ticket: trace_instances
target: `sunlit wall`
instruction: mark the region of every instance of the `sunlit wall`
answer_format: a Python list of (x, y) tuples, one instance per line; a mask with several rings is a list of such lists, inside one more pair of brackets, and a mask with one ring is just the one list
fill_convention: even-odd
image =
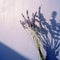
[[(2, 41), (3, 42), (17, 51), (22, 51), (22, 55), (23, 54), (25, 53), (27, 56), (31, 56), (30, 58), (34, 59), (33, 60), (37, 59), (36, 60), (38, 59), (38, 55), (35, 49), (36, 49), (34, 45), (35, 44), (31, 42), (33, 41), (30, 41), (31, 40), (27, 34), (22, 27), (19, 21), (23, 19), (22, 18), (21, 13), (24, 13), (26, 17), (25, 11), (26, 13), (27, 8), (29, 12), (29, 16), (31, 17), (32, 13), (33, 12), (37, 11), (39, 6), (41, 6), (41, 11), (44, 15), (46, 19), (47, 23), (49, 20), (50, 18), (51, 20), (51, 15), (52, 11), (57, 11), (57, 18), (56, 18), (58, 22), (60, 19), (60, 0), (0, 0), (0, 41)], [(34, 53), (32, 53), (29, 55), (29, 52), (32, 52)], [(28, 48), (29, 46), (29, 50)], [(26, 52), (27, 50), (28, 52)], [(29, 38), (29, 41), (28, 40)]]

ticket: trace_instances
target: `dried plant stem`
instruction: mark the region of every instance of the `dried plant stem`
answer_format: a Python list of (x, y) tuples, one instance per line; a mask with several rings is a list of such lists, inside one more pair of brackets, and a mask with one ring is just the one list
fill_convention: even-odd
[(33, 29), (28, 28), (28, 29), (30, 32), (35, 43), (38, 51), (39, 55), (40, 56), (42, 60), (45, 60), (41, 51), (40, 46), (39, 39), (36, 34), (35, 31), (31, 30)]

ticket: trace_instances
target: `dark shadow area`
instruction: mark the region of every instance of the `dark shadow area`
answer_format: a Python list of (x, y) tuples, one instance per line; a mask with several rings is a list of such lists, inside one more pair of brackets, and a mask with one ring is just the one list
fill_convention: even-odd
[(0, 60), (29, 60), (29, 59), (20, 54), (19, 54), (10, 48), (8, 47), (4, 44), (0, 42)]
[[(50, 52), (50, 53), (51, 54), (47, 55), (47, 59), (48, 60), (49, 56), (49, 55), (51, 55), (50, 58), (50, 60), (53, 59), (54, 60), (58, 60), (57, 57), (60, 50), (58, 49), (60, 46), (59, 39), (60, 41), (60, 26), (59, 28), (60, 24), (60, 23), (57, 23), (56, 19), (55, 19), (57, 15), (57, 13), (58, 12), (54, 11), (52, 13), (52, 19), (50, 19), (51, 24), (48, 29), (49, 29), (49, 30), (51, 37), (51, 43), (48, 51), (48, 48), (47, 50), (47, 54)], [(56, 52), (56, 50), (57, 50), (57, 51)]]
[[(55, 19), (56, 18), (57, 12), (55, 11), (52, 12), (52, 19), (50, 19), (51, 24), (48, 24), (44, 18), (44, 16), (41, 16), (40, 20), (41, 19), (41, 22), (43, 26), (46, 26), (40, 30), (42, 30), (42, 35), (44, 36), (42, 38), (44, 38), (44, 39), (42, 39), (42, 42), (43, 42), (43, 46), (47, 54), (47, 56), (46, 56), (46, 60), (59, 60), (57, 57), (60, 50), (59, 49), (60, 48), (60, 43), (59, 43), (59, 40), (60, 40), (60, 23), (57, 23), (57, 21)], [(48, 36), (48, 33), (50, 34), (51, 37)], [(43, 32), (45, 32), (43, 33)], [(46, 27), (46, 28), (45, 28)], [(50, 38), (50, 39), (49, 39)]]

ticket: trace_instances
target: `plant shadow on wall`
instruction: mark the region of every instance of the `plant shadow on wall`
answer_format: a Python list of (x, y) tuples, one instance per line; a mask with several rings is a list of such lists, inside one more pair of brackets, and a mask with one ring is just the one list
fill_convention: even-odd
[[(32, 13), (32, 18), (29, 17), (28, 11), (27, 9), (26, 15), (27, 13), (27, 18), (25, 18), (25, 17), (22, 13), (22, 16), (24, 19), (23, 23), (21, 20), (20, 22), (24, 28), (24, 29), (30, 27), (28, 28), (30, 28), (34, 31), (35, 31), (38, 38), (39, 38), (40, 42), (42, 42), (44, 48), (46, 52), (46, 60), (59, 60), (58, 55), (59, 57), (60, 47), (60, 23), (57, 23), (56, 19), (55, 19), (57, 15), (57, 12), (55, 11), (52, 12), (51, 17), (52, 17), (49, 21), (51, 22), (49, 23), (48, 23), (44, 16), (41, 12), (40, 9), (41, 11), (41, 7), (39, 7), (38, 11), (37, 11), (34, 13)], [(39, 24), (38, 26), (36, 23), (37, 21)], [(26, 24), (27, 24), (27, 25), (26, 26)], [(28, 27), (27, 26), (28, 24)]]
[[(41, 19), (41, 22), (44, 27), (44, 29), (42, 26), (41, 30), (42, 28), (41, 32), (42, 30), (42, 37), (43, 39), (42, 40), (40, 39), (42, 41), (43, 45), (44, 48), (47, 54), (46, 59), (47, 60), (60, 60), (56, 57), (59, 55), (60, 49), (60, 41), (59, 43), (60, 37), (60, 23), (57, 23), (55, 19), (57, 14), (56, 10), (55, 12), (54, 10), (52, 13), (52, 19), (50, 19), (51, 24), (48, 24), (44, 18), (44, 16), (43, 16), (39, 19)], [(49, 35), (49, 36), (48, 37), (48, 35)]]

